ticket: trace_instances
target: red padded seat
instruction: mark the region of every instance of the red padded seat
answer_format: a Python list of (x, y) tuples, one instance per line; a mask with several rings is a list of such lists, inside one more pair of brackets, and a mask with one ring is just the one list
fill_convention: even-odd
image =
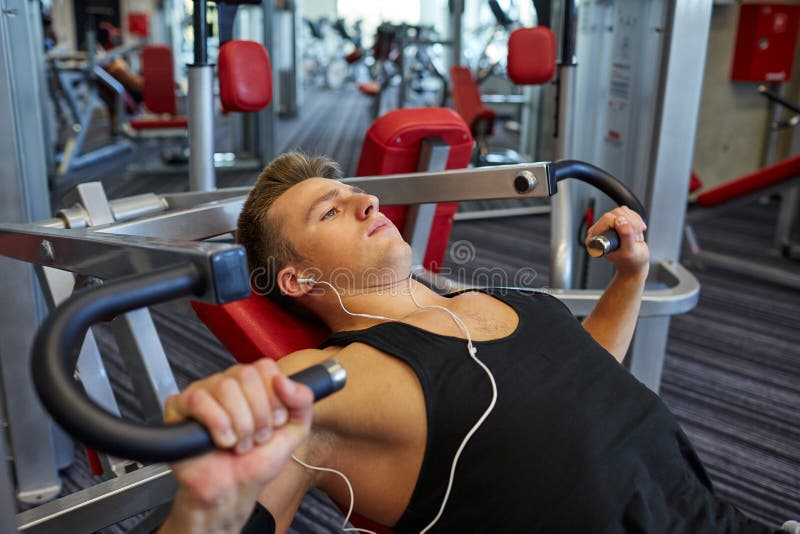
[(143, 101), (148, 110), (153, 113), (175, 115), (177, 111), (177, 101), (175, 95), (175, 82), (172, 50), (166, 45), (147, 45), (142, 48), (141, 54), (143, 85)]
[(262, 44), (254, 41), (233, 40), (227, 42), (221, 47), (218, 57), (218, 64), (220, 95), (223, 112), (249, 112), (258, 111), (269, 105), (272, 97), (272, 79), (270, 59), (266, 50)]
[(130, 125), (133, 130), (142, 131), (176, 129), (188, 129), (188, 120), (186, 116), (177, 115), (177, 100), (175, 94), (175, 86), (173, 57), (171, 49), (167, 46), (161, 45), (144, 45), (141, 53), (143, 86), (142, 91), (144, 105), (151, 114), (141, 115), (130, 119)]
[(451, 76), (453, 104), (455, 109), (469, 126), (473, 136), (482, 135), (492, 135), (495, 118), (495, 112), (482, 102), (479, 88), (470, 70), (462, 66), (453, 66), (450, 71)]
[(556, 41), (554, 34), (549, 28), (542, 26), (527, 28), (522, 28), (512, 31), (508, 43), (507, 74), (514, 83), (520, 85), (536, 85), (548, 83), (553, 77), (555, 72), (557, 56)]
[(155, 115), (144, 115), (130, 119), (130, 124), (133, 129), (138, 130), (171, 129), (183, 129), (188, 128), (188, 121), (187, 117), (183, 116)]
[(370, 81), (366, 82), (362, 82), (358, 84), (358, 89), (364, 94), (370, 96), (376, 96), (380, 91), (380, 84), (374, 81)]
[(696, 203), (703, 207), (711, 207), (739, 197), (745, 196), (763, 189), (800, 176), (800, 156), (794, 156), (729, 182), (713, 188), (698, 195)]

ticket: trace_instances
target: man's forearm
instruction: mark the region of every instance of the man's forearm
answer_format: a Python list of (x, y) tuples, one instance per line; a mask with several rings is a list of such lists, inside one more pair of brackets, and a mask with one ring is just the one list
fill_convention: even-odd
[(258, 491), (254, 490), (251, 495), (244, 499), (242, 495), (228, 497), (214, 504), (203, 504), (194, 499), (185, 492), (179, 489), (168, 517), (159, 530), (157, 534), (179, 534), (234, 533), (239, 534), (250, 516), (254, 507)]
[(594, 339), (618, 360), (622, 362), (632, 339), (641, 304), (641, 300), (648, 271), (646, 267), (641, 272), (628, 274), (617, 273), (591, 313), (583, 322), (584, 327)]

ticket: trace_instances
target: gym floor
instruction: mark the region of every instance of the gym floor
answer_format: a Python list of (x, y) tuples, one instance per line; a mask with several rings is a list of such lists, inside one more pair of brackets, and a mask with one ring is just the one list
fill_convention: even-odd
[[(756, 519), (772, 525), (800, 517), (800, 348), (800, 302), (798, 292), (765, 282), (710, 269), (695, 272), (703, 287), (697, 308), (672, 320), (661, 390), (662, 397), (678, 417), (706, 465), (718, 492)], [(370, 123), (368, 99), (347, 85), (336, 92), (309, 89), (299, 118), (279, 121), (277, 150), (301, 149), (334, 157), (348, 176), (354, 174), (364, 133)], [(549, 219), (543, 215), (484, 221), (456, 222), (450, 241), (469, 240), (476, 248), (475, 260), (462, 266), (449, 256), (444, 267), (463, 269), (466, 276), (481, 267), (500, 267), (510, 274), (525, 266), (538, 273), (533, 285), (546, 286), (549, 249)], [(153, 316), (180, 386), (230, 365), (234, 361), (194, 315), (186, 302), (175, 302), (154, 308)], [(755, 202), (735, 214), (728, 214), (695, 227), (702, 244), (713, 250), (726, 251), (735, 245), (747, 248), (742, 254), (785, 266), (781, 260), (762, 254), (770, 245), (776, 210), (774, 204)], [(174, 192), (188, 189), (186, 175), (124, 177), (126, 165), (146, 156), (147, 149), (61, 177), (52, 190), (53, 207), (60, 208), (60, 199), (76, 182), (102, 180), (110, 199), (146, 192)], [(109, 329), (101, 325), (95, 330), (124, 413), (137, 418), (139, 409)], [(307, 498), (290, 532), (339, 532), (341, 516), (322, 495), (315, 493)], [(74, 466), (64, 472), (64, 494), (95, 484), (79, 447)], [(219, 187), (249, 185), (255, 181), (256, 172), (218, 175)], [(137, 522), (133, 518), (103, 532), (123, 532)]]

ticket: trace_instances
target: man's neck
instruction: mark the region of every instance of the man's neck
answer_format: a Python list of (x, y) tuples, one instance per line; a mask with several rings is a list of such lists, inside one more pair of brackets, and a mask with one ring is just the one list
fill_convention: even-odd
[[(353, 314), (364, 314), (401, 321), (418, 309), (415, 299), (420, 306), (439, 305), (446, 305), (449, 300), (439, 295), (424, 285), (412, 279), (403, 280), (381, 287), (372, 287), (350, 292), (340, 291), (343, 306)], [(353, 330), (362, 329), (373, 325), (382, 320), (350, 315), (339, 305), (339, 301), (328, 286), (323, 286), (330, 295), (326, 298), (322, 315), (324, 320), (332, 331)]]

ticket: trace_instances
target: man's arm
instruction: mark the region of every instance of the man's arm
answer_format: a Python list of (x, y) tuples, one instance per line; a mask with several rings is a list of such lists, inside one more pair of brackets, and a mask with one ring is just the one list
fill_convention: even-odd
[(649, 250), (643, 236), (646, 226), (639, 215), (628, 207), (619, 207), (603, 215), (587, 232), (587, 243), (590, 238), (612, 228), (616, 230), (620, 237), (620, 248), (605, 257), (616, 266), (616, 274), (591, 313), (583, 322), (584, 327), (594, 339), (619, 361), (623, 361), (633, 336), (649, 267)]
[(307, 387), (293, 382), (281, 374), (272, 360), (262, 360), (252, 365), (238, 365), (194, 383), (184, 391), (167, 399), (165, 422), (177, 422), (192, 418), (201, 422), (210, 432), (217, 449), (201, 456), (172, 464), (179, 487), (171, 512), (159, 533), (173, 533), (240, 532), (252, 511), (261, 488), (282, 471), (293, 452), (309, 433), (312, 409), (313, 395)]

